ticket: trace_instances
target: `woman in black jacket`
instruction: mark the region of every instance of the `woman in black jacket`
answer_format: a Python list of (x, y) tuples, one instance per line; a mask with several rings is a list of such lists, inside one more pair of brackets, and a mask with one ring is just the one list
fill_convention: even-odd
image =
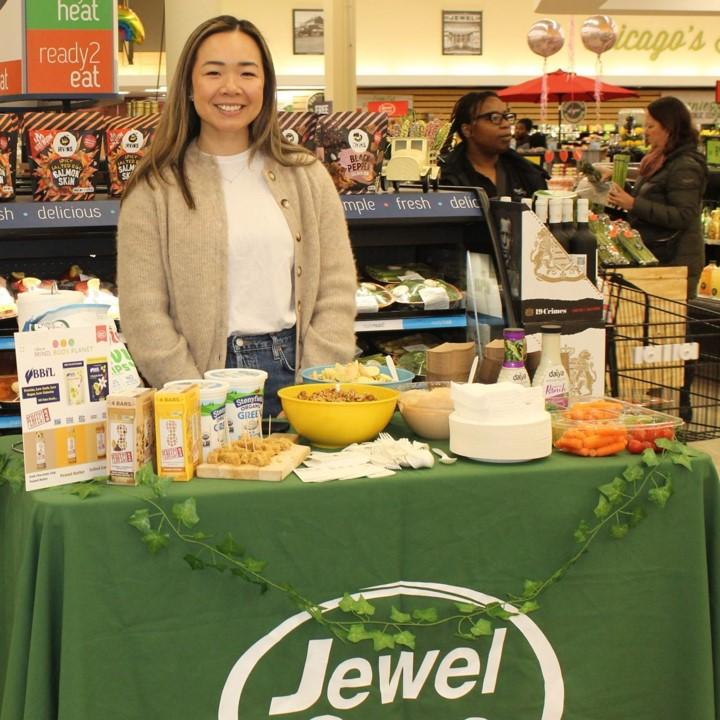
[[(534, 165), (510, 148), (512, 137), (511, 127), (515, 120), (515, 114), (508, 111), (507, 105), (492, 91), (467, 93), (457, 101), (453, 110), (448, 138), (440, 153), (441, 183), (447, 185), (474, 187), (482, 187), (489, 197), (508, 196), (517, 202), (525, 197), (532, 197), (535, 191), (547, 187), (541, 168)], [(457, 134), (461, 140), (449, 154), (445, 155)]]
[(610, 204), (628, 211), (628, 219), (632, 227), (638, 230), (649, 248), (663, 265), (688, 266), (688, 298), (694, 298), (704, 261), (704, 242), (701, 221), (702, 204), (707, 180), (707, 168), (704, 156), (697, 151), (698, 134), (687, 106), (676, 97), (664, 96), (648, 105), (645, 126), (645, 137), (650, 149), (640, 164), (640, 176), (630, 195), (614, 183), (607, 198)]

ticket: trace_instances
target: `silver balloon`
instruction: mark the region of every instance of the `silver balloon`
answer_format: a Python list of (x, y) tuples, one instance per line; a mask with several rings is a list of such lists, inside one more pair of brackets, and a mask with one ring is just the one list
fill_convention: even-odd
[(528, 33), (527, 38), (528, 45), (533, 52), (543, 57), (548, 57), (558, 52), (564, 46), (564, 37), (561, 26), (555, 21), (550, 19), (543, 19), (534, 23), (531, 27)]
[(610, 49), (614, 46), (617, 39), (617, 27), (613, 19), (605, 15), (596, 15), (588, 18), (584, 21), (581, 30), (581, 38), (585, 47), (592, 52), (600, 54)]

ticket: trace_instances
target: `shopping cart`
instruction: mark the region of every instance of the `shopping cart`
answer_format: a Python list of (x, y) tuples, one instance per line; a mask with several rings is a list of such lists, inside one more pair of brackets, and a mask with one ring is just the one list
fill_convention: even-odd
[(681, 417), (685, 422), (682, 439), (687, 441), (720, 437), (720, 300), (682, 302), (653, 295), (644, 291), (617, 274), (606, 275), (604, 283), (606, 333), (606, 388), (609, 395)]

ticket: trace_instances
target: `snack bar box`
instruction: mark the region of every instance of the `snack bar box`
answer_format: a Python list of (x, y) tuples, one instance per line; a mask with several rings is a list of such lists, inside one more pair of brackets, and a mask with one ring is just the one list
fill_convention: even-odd
[(177, 481), (188, 481), (194, 477), (196, 467), (199, 461), (200, 445), (200, 390), (198, 385), (193, 384), (180, 389), (162, 389), (155, 392), (155, 415), (157, 474), (161, 476), (167, 476)]

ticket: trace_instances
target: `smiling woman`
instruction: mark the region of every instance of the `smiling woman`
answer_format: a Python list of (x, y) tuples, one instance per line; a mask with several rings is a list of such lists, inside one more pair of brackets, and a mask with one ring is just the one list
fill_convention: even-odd
[(354, 264), (342, 207), (328, 172), (308, 151), (282, 137), (277, 120), (275, 71), (269, 49), (254, 24), (225, 15), (203, 22), (189, 37), (181, 53), (165, 109), (149, 153), (134, 173), (124, 194), (118, 226), (118, 283), (124, 335), (138, 368), (149, 383), (159, 387), (172, 380), (202, 377), (207, 370), (225, 367), (246, 367), (266, 370), (265, 415), (280, 412), (276, 391), (281, 387), (294, 384), (302, 367), (350, 360), (354, 350)]

